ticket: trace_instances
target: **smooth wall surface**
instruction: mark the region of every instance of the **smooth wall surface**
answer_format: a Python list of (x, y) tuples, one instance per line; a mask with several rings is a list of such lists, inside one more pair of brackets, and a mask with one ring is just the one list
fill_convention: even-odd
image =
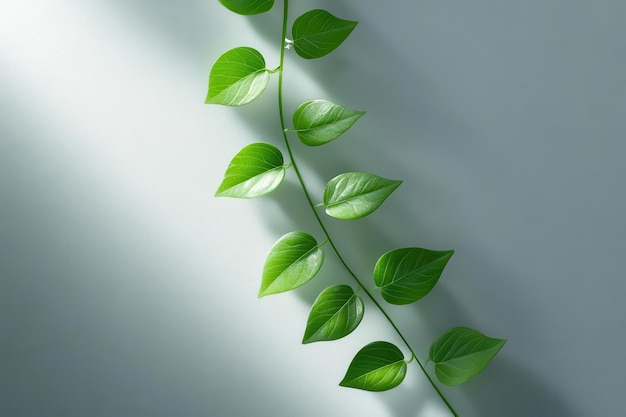
[[(337, 387), (354, 353), (373, 339), (401, 343), (370, 304), (362, 326), (349, 337), (333, 343), (300, 344), (309, 307), (321, 289), (333, 282), (350, 282), (330, 253), (320, 277), (293, 293), (256, 299), (266, 252), (283, 233), (301, 229), (321, 237), (292, 174), (272, 197), (251, 201), (212, 198), (230, 158), (244, 145), (261, 139), (282, 147), (276, 107), (276, 78), (259, 101), (239, 109), (203, 105), (210, 67), (222, 52), (244, 44), (262, 51), (271, 69), (278, 64), (281, 1), (269, 14), (247, 18), (230, 13), (216, 1), (56, 1), (3, 1), (0, 10), (0, 416), (291, 416), (428, 417), (449, 415), (414, 364), (401, 387), (380, 395)], [(324, 98), (368, 112), (345, 136), (319, 149), (293, 143), (314, 194), (332, 177), (345, 171), (368, 171), (405, 182), (373, 216), (353, 222), (328, 221), (329, 227), (357, 273), (369, 282), (374, 263), (382, 253), (398, 247), (415, 246), (456, 251), (437, 288), (416, 305), (388, 308), (419, 354), (425, 358), (431, 340), (451, 326), (468, 326), (509, 340), (492, 365), (464, 386), (443, 389), (462, 416), (621, 416), (626, 322), (624, 277), (626, 146), (626, 3), (617, 0), (575, 1), (372, 2), (319, 0), (315, 2), (291, 1), (291, 19), (311, 8), (325, 8), (340, 17), (361, 22), (347, 41), (328, 57), (308, 62), (290, 53), (286, 63), (285, 95), (288, 115), (305, 99)]]

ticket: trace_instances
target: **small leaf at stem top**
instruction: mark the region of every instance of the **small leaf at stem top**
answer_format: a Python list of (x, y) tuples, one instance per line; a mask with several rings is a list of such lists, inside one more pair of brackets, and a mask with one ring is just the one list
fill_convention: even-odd
[(263, 13), (269, 11), (272, 7), (274, 3), (274, 0), (219, 0), (221, 4), (230, 10), (236, 13), (243, 15), (251, 15)]
[(381, 256), (374, 267), (374, 278), (376, 285), (380, 288), (383, 298), (390, 303), (399, 305), (412, 303), (422, 298), (430, 292), (437, 282), (454, 251), (436, 251), (420, 248), (403, 248), (390, 251)]
[(370, 391), (383, 391), (391, 389), (399, 385), (403, 380), (406, 374), (407, 366), (402, 353), (396, 346), (388, 342), (382, 341), (377, 341), (369, 344), (362, 348), (356, 355), (352, 361), (343, 379), (339, 385), (341, 386), (355, 388)]
[(326, 207), (326, 213), (333, 217), (346, 220), (357, 219), (368, 215), (375, 211), (402, 182), (401, 180), (394, 180), (386, 179), (370, 173), (360, 172), (351, 172), (338, 175), (327, 183), (324, 193), (324, 204)]
[(269, 143), (258, 142), (246, 146), (235, 155), (227, 169), (224, 178), (215, 195), (219, 197), (254, 198), (268, 194), (277, 188), (283, 180), (285, 175), (285, 168), (282, 154), (279, 149)]
[(327, 55), (339, 46), (349, 35), (359, 22), (344, 20), (336, 17), (327, 11), (318, 9), (306, 12), (297, 18), (294, 22), (292, 28), (292, 34), (296, 53), (303, 58), (310, 59), (318, 58)]
[(435, 373), (440, 382), (446, 385), (458, 385), (465, 382), (482, 371), (490, 362), (500, 350), (506, 342), (506, 339), (491, 338), (475, 330), (465, 327), (455, 327), (445, 332), (434, 341), (429, 350), (429, 358), (435, 365)]
[(339, 339), (351, 333), (359, 324), (363, 318), (364, 310), (364, 305), (362, 299), (356, 295), (351, 287), (347, 285), (337, 285), (326, 288), (322, 291), (314, 303), (311, 309), (302, 343), (309, 343), (319, 341), (327, 341)]
[(298, 107), (293, 116), (293, 121), (294, 127), (299, 138), (304, 144), (311, 146), (318, 146), (329, 142), (335, 139), (348, 130), (365, 112), (353, 110), (335, 103), (325, 100), (318, 99), (305, 102)]
[(261, 287), (259, 293), (259, 297), (288, 291), (303, 285), (312, 279), (318, 272), (323, 264), (324, 254), (317, 243), (314, 237), (304, 232), (291, 232), (281, 237), (272, 248), (264, 264)]
[(222, 54), (214, 64), (210, 72), (208, 92), (205, 103), (210, 104), (218, 104), (230, 106), (239, 106), (249, 103), (257, 98), (262, 94), (269, 82), (269, 73), (265, 66), (265, 61), (262, 55), (255, 49), (248, 47), (237, 47)]

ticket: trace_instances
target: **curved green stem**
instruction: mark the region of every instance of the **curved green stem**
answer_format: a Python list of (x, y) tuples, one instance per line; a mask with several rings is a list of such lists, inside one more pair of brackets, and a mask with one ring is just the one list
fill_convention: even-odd
[[(278, 99), (279, 115), (284, 142), (296, 175), (309, 205), (313, 213), (325, 236), (326, 241), (330, 244), (338, 259), (349, 274), (356, 282), (359, 286), (382, 313), (391, 325), (407, 347), (415, 360), (429, 381), (440, 397), (455, 417), (459, 417), (457, 413), (431, 377), (400, 330), (382, 306), (371, 293), (363, 284), (352, 270), (346, 263), (335, 244), (319, 214), (307, 188), (295, 159), (289, 140), (288, 140), (283, 107), (283, 81), (285, 48), (281, 46), (280, 61), (278, 69), (279, 76), (278, 85)], [(287, 30), (288, 14), (288, 6), (289, 0), (284, 0), (284, 4), (282, 30), (281, 45), (285, 42)]]

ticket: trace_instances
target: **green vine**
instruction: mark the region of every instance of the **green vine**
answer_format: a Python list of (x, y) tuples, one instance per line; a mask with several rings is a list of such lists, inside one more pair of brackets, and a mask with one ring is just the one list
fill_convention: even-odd
[[(263, 56), (251, 47), (237, 47), (222, 54), (211, 68), (206, 103), (233, 106), (245, 105), (259, 97), (267, 87), (271, 74), (278, 73), (278, 111), (283, 140), (289, 161), (286, 165), (281, 150), (269, 143), (257, 142), (245, 147), (234, 156), (216, 193), (220, 197), (255, 198), (271, 193), (282, 183), (288, 169), (293, 168), (299, 183), (323, 236), (321, 244), (309, 233), (296, 231), (285, 234), (271, 248), (264, 265), (259, 297), (285, 292), (303, 285), (315, 277), (322, 267), (325, 255), (322, 246), (328, 243), (334, 254), (358, 286), (386, 318), (411, 353), (408, 361), (398, 347), (386, 341), (374, 341), (357, 352), (339, 385), (370, 391), (384, 391), (396, 387), (403, 381), (409, 364), (414, 360), (453, 415), (459, 416), (382, 304), (354, 273), (342, 256), (317, 208), (324, 207), (326, 215), (339, 219), (352, 220), (371, 215), (403, 182), (398, 180), (387, 179), (368, 172), (350, 172), (337, 175), (326, 184), (321, 204), (315, 204), (307, 187), (291, 145), (290, 135), (294, 134), (306, 146), (321, 146), (336, 139), (350, 129), (364, 113), (323, 99), (311, 100), (301, 104), (293, 114), (291, 127), (287, 126), (283, 101), (283, 81), (286, 51), (293, 48), (297, 55), (305, 59), (318, 59), (334, 51), (353, 31), (358, 22), (341, 19), (324, 10), (311, 10), (296, 18), (291, 29), (291, 39), (287, 38), (289, 0), (284, 0), (279, 66), (268, 70)], [(454, 251), (441, 251), (411, 247), (395, 249), (382, 255), (376, 263), (373, 273), (374, 283), (386, 302), (396, 305), (411, 304), (426, 296), (436, 285)], [(481, 372), (505, 344), (505, 339), (490, 338), (475, 330), (465, 327), (455, 327), (441, 334), (431, 345), (426, 364), (433, 363), (435, 376), (443, 385), (459, 385)], [(314, 303), (308, 318), (302, 343), (335, 340), (346, 336), (356, 329), (364, 316), (364, 302), (354, 289), (347, 285), (334, 285), (323, 290)], [(220, 0), (223, 6), (238, 14), (251, 15), (267, 12), (273, 8), (274, 0)]]

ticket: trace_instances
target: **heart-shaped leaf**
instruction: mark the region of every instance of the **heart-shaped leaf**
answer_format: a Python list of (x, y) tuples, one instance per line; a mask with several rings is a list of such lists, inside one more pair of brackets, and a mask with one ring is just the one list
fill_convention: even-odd
[(399, 385), (405, 377), (407, 366), (402, 353), (396, 346), (388, 342), (379, 341), (368, 344), (364, 347), (356, 354), (349, 367), (344, 378), (339, 385), (346, 387), (356, 388), (369, 391), (383, 391), (391, 389)]
[(243, 15), (251, 15), (263, 13), (269, 11), (272, 7), (274, 3), (274, 0), (219, 0), (221, 4), (230, 10), (236, 13)]
[(431, 346), (429, 352), (429, 360), (434, 362), (436, 375), (440, 382), (447, 385), (458, 385), (465, 382), (482, 371), (490, 362), (500, 350), (506, 342), (506, 339), (490, 338), (475, 330), (464, 327), (455, 327), (442, 334)]
[(383, 298), (390, 303), (398, 305), (411, 303), (420, 299), (429, 293), (436, 284), (448, 261), (453, 254), (454, 250), (444, 251), (435, 251), (419, 248), (404, 248), (393, 250), (382, 255), (377, 262), (374, 269), (374, 279), (376, 284), (381, 290)]
[(370, 173), (360, 172), (353, 172), (341, 174), (329, 181), (325, 188), (324, 195), (324, 204), (326, 207), (326, 213), (333, 217), (341, 219), (356, 219), (369, 215), (379, 207), (385, 200), (402, 182), (401, 180), (392, 180), (383, 178)]
[(350, 21), (337, 18), (330, 13), (324, 10), (317, 9), (309, 11), (303, 14), (296, 19), (292, 27), (292, 33), (295, 49), (298, 55), (304, 58), (309, 59), (318, 58), (328, 54), (338, 47), (349, 35), (356, 26), (358, 22)]
[(299, 138), (304, 144), (311, 146), (318, 146), (329, 142), (335, 139), (348, 130), (365, 112), (353, 110), (327, 100), (312, 100), (301, 104), (295, 112), (293, 116), (293, 121), (294, 127)]
[(320, 341), (326, 341), (339, 339), (351, 333), (359, 324), (363, 317), (364, 311), (364, 307), (362, 299), (356, 295), (351, 287), (346, 285), (336, 285), (325, 289), (318, 297), (314, 303), (310, 312), (302, 344)]
[(278, 187), (284, 178), (285, 168), (281, 151), (271, 144), (259, 142), (251, 144), (245, 147), (234, 156), (227, 169), (223, 180), (215, 195), (221, 197), (254, 198), (268, 194)]
[(324, 254), (317, 243), (314, 237), (304, 232), (291, 232), (281, 237), (272, 248), (265, 262), (259, 297), (288, 291), (298, 287), (310, 281), (317, 273), (323, 264)]
[(269, 73), (265, 66), (265, 61), (262, 55), (254, 49), (249, 47), (239, 47), (223, 53), (214, 64), (210, 72), (208, 92), (205, 103), (210, 104), (219, 104), (231, 106), (238, 106), (246, 104), (254, 100), (261, 95), (269, 82)]

